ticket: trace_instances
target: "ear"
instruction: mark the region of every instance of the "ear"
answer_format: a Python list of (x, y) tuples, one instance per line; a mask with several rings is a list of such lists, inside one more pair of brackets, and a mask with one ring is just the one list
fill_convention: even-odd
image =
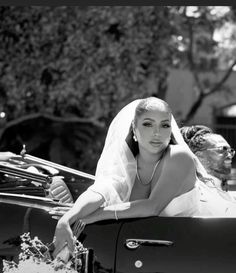
[(200, 159), (204, 159), (206, 157), (204, 156), (202, 151), (198, 151), (194, 153), (196, 154), (195, 155)]
[(205, 168), (208, 168), (211, 164), (208, 159), (203, 153), (202, 151), (197, 151), (195, 154), (198, 158), (202, 164)]

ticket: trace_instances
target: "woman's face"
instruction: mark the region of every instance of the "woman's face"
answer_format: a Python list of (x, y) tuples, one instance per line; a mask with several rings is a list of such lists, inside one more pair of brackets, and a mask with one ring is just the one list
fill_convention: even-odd
[(228, 150), (227, 152), (227, 148), (229, 149), (231, 148), (227, 141), (220, 135), (210, 135), (206, 140), (206, 145), (205, 150), (202, 151), (202, 158), (204, 158), (206, 167), (207, 167), (209, 171), (215, 172), (221, 174), (229, 174), (231, 171), (233, 154)]
[(171, 133), (171, 115), (168, 111), (164, 110), (151, 110), (144, 113), (139, 117), (138, 116), (136, 124), (134, 127), (134, 133), (137, 139), (139, 146), (140, 151), (144, 150), (151, 153), (157, 153), (163, 151), (168, 145), (170, 141)]

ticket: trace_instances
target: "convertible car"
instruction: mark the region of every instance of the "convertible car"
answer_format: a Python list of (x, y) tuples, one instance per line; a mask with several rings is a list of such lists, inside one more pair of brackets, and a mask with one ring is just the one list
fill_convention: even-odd
[[(236, 269), (236, 218), (206, 218), (196, 217), (192, 218), (182, 217), (149, 217), (145, 218), (118, 220), (107, 220), (87, 225), (79, 237), (79, 241), (88, 249), (86, 256), (83, 261), (83, 273), (132, 273), (136, 272), (155, 273), (161, 272), (184, 273), (234, 273)], [(93, 182), (94, 177), (88, 174), (74, 171), (71, 179), (66, 176), (71, 170), (61, 168), (55, 165), (51, 166), (44, 162), (35, 163), (35, 158), (27, 156), (23, 160), (25, 164), (20, 167), (15, 163), (13, 167), (6, 164), (0, 164), (0, 172), (2, 176), (1, 184), (9, 183), (0, 189), (0, 263), (2, 259), (11, 260), (16, 260), (20, 250), (20, 235), (26, 232), (30, 232), (31, 236), (37, 236), (45, 243), (51, 243), (57, 221), (50, 216), (48, 212), (53, 206), (69, 206), (79, 194)], [(24, 165), (49, 170), (52, 174), (52, 168), (58, 169), (60, 174), (69, 179), (64, 179), (66, 188), (61, 191), (62, 184), (57, 182), (52, 186), (58, 174), (49, 175), (41, 172), (37, 173), (28, 171)], [(37, 182), (31, 186), (32, 181)], [(9, 186), (15, 183), (15, 187)], [(66, 195), (66, 201), (62, 201)], [(47, 167), (43, 168), (44, 163)]]

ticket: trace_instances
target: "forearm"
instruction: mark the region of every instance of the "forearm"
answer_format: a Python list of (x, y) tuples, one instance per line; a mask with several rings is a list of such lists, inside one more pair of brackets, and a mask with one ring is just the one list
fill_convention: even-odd
[(104, 198), (99, 194), (91, 191), (87, 191), (80, 195), (79, 197), (76, 201), (72, 208), (69, 211), (65, 213), (59, 221), (62, 222), (69, 222), (70, 225), (74, 223), (77, 219), (81, 219), (86, 217), (90, 214), (97, 210), (104, 202)]
[(110, 219), (116, 219), (116, 217), (119, 219), (124, 218), (149, 217), (147, 216), (157, 215), (153, 208), (154, 206), (152, 201), (148, 199), (144, 199), (142, 200), (138, 200), (130, 202), (121, 203), (101, 208), (98, 209), (86, 217), (82, 218), (83, 222), (87, 224), (103, 220)]

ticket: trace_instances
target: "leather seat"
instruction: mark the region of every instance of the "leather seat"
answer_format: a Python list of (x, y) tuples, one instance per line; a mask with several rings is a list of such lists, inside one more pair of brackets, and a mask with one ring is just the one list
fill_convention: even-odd
[(63, 203), (74, 203), (73, 198), (66, 184), (63, 180), (63, 178), (59, 176), (55, 176), (52, 180), (52, 183), (50, 184), (49, 195), (51, 198), (56, 199)]

